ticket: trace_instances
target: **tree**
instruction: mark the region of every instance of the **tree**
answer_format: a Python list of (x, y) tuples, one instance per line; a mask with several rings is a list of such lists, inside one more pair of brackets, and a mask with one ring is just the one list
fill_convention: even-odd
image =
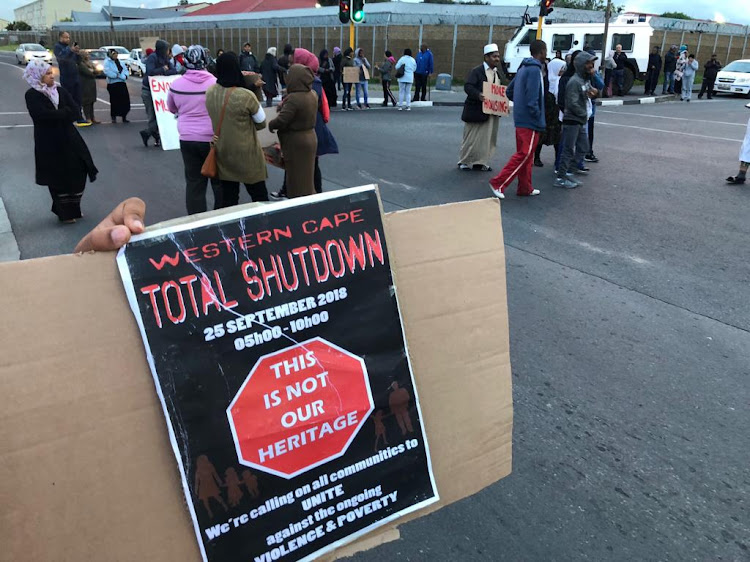
[(557, 0), (553, 6), (557, 8), (567, 8), (585, 10), (605, 11), (607, 3), (606, 0)]
[(66, 17), (59, 20), (61, 22), (73, 22), (73, 19), (70, 17)]
[(6, 30), (11, 31), (29, 31), (32, 29), (30, 25), (23, 21), (14, 22), (16, 21), (10, 23), (6, 26)]
[(180, 0), (178, 4), (181, 6), (185, 6), (189, 5), (189, 0)]
[(691, 20), (695, 19), (691, 17), (684, 13), (680, 12), (665, 12), (661, 14), (661, 17), (678, 19), (687, 20)]

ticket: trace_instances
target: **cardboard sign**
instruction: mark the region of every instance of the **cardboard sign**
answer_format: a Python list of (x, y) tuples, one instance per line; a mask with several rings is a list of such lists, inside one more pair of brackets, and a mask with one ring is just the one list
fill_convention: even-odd
[(343, 67), (343, 82), (347, 84), (355, 84), (360, 82), (360, 67), (353, 66), (355, 67)]
[(119, 254), (118, 263), (130, 303), (143, 337), (183, 481), (183, 487), (204, 559), (212, 562), (311, 559), (397, 518), (438, 501), (418, 398), (407, 354), (377, 193), (371, 186), (258, 207), (136, 237)]
[[(0, 510), (0, 543), (4, 559), (46, 561), (108, 559), (165, 562), (201, 560), (201, 554), (180, 483), (160, 401), (112, 253), (102, 252), (0, 263), (0, 307), (7, 321), (0, 323), (0, 411), (0, 497), (12, 508)], [(411, 365), (416, 380), (440, 501), (392, 522), (321, 559), (326, 561), (346, 557), (400, 537), (397, 526), (473, 495), (511, 473), (513, 420), (503, 233), (499, 203), (494, 198), (386, 213), (383, 220)], [(219, 217), (254, 204), (209, 212), (199, 217)], [(193, 216), (172, 220), (170, 225), (197, 219)]]
[(483, 91), (484, 99), (482, 108), (484, 114), (500, 116), (508, 116), (510, 113), (509, 101), (506, 94), (506, 86), (499, 84), (484, 82), (483, 87)]
[(152, 99), (154, 106), (161, 142), (162, 150), (175, 150), (180, 148), (179, 137), (177, 126), (177, 116), (169, 111), (167, 107), (167, 98), (171, 83), (181, 77), (177, 75), (170, 76), (153, 76), (149, 77), (149, 83)]

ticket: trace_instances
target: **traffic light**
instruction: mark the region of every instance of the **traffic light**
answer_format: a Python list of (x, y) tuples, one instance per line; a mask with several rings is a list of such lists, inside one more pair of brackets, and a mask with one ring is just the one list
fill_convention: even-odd
[(356, 24), (364, 22), (365, 18), (365, 0), (351, 0), (351, 21)]
[(342, 24), (348, 23), (350, 20), (350, 4), (351, 0), (340, 0), (339, 5), (339, 19)]
[(554, 0), (541, 0), (540, 9), (540, 17), (545, 17), (552, 13), (553, 9)]

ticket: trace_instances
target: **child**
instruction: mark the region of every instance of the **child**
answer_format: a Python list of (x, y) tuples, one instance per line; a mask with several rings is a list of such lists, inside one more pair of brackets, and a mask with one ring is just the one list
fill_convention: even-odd
[(688, 57), (688, 61), (683, 72), (682, 83), (682, 88), (681, 99), (685, 101), (690, 102), (692, 95), (692, 90), (695, 78), (695, 74), (699, 67), (699, 63), (695, 59), (695, 55), (691, 54)]
[[(730, 176), (725, 180), (731, 184), (744, 184), (746, 180), (746, 173), (750, 164), (750, 120), (749, 120), (744, 140), (740, 150), (739, 156), (740, 164), (739, 173), (735, 176)], [(744, 106), (750, 110), (750, 102)]]

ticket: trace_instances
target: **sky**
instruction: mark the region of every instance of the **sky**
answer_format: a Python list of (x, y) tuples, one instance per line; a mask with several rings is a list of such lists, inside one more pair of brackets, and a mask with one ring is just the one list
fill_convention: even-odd
[[(667, 11), (682, 11), (695, 18), (730, 22), (745, 25), (750, 25), (750, 0), (730, 0), (726, 2), (718, 2), (714, 0), (692, 0), (688, 2), (677, 0), (615, 0), (614, 4), (623, 4), (627, 11), (654, 13), (658, 14)], [(113, 0), (113, 4), (121, 6), (156, 8), (177, 4), (177, 0)], [(27, 3), (31, 0), (0, 0), (3, 4), (0, 8), (0, 18), (13, 20), (13, 8)], [(536, 4), (534, 0), (490, 0), (493, 5), (519, 5)], [(92, 7), (97, 11), (105, 4), (107, 0), (93, 0)]]

